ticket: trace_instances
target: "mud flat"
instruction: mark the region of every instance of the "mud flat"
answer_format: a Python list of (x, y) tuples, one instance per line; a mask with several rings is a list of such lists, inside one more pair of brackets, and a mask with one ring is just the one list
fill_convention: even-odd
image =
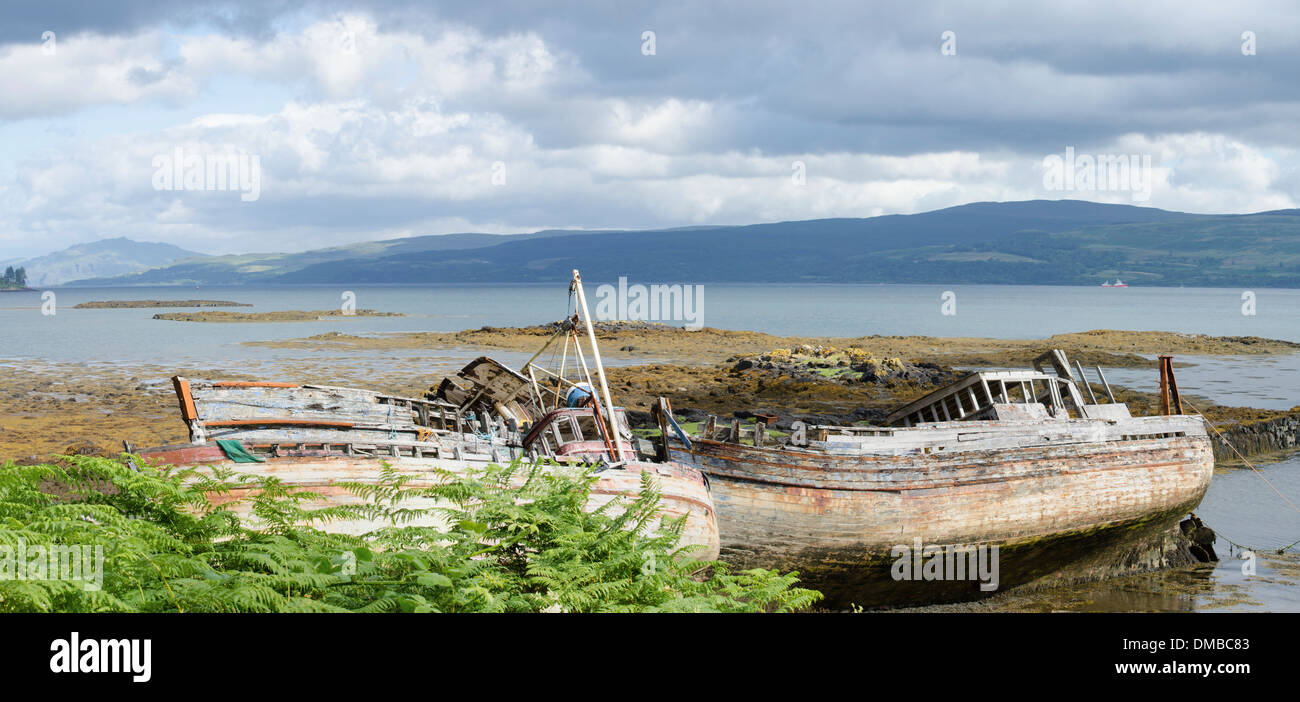
[(153, 319), (173, 321), (219, 323), (254, 323), (318, 321), (325, 318), (374, 317), (394, 317), (405, 316), (400, 313), (381, 312), (367, 309), (358, 309), (347, 313), (340, 310), (324, 310), (310, 311), (294, 310), (247, 313), (219, 311), (164, 313), (154, 315)]
[[(1026, 366), (1043, 350), (1058, 348), (1086, 365), (1114, 367), (1155, 367), (1155, 362), (1142, 356), (1164, 353), (1204, 355), (1261, 355), (1299, 352), (1300, 344), (1257, 337), (1219, 337), (1162, 332), (1099, 330), (1057, 335), (1043, 339), (1015, 340), (963, 337), (893, 336), (835, 337), (783, 337), (757, 332), (705, 328), (693, 331), (665, 325), (629, 322), (604, 322), (596, 325), (603, 355), (626, 358), (648, 357), (682, 363), (716, 363), (730, 357), (766, 353), (776, 349), (806, 346), (857, 347), (875, 357), (934, 362), (954, 366)], [(535, 351), (554, 331), (552, 324), (518, 328), (487, 327), (448, 333), (402, 333), (361, 336), (333, 332), (301, 339), (245, 343), (276, 348), (421, 349), (459, 347)]]
[(0, 464), (9, 459), (28, 461), (66, 453), (117, 456), (123, 449), (123, 440), (141, 448), (188, 441), (188, 433), (179, 416), (170, 377), (177, 374), (190, 377), (294, 382), (365, 387), (406, 396), (418, 396), (429, 381), (426, 362), (392, 362), (388, 371), (376, 372), (373, 364), (350, 365), (342, 359), (324, 359), (269, 365), (233, 362), (229, 368), (145, 365), (130, 367), (47, 362), (0, 362), (0, 397), (6, 398), (0, 407)]
[(252, 307), (251, 304), (230, 301), (210, 300), (111, 300), (109, 301), (89, 301), (75, 305), (72, 309), (104, 309), (137, 308), (214, 307)]

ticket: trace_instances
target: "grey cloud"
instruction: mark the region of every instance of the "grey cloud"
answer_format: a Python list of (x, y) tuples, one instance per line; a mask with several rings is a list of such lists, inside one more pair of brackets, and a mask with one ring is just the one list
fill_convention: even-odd
[[(184, 27), (207, 25), (229, 34), (247, 36), (269, 36), (275, 19), (302, 9), (306, 3), (289, 0), (247, 0), (240, 2), (225, 0), (118, 0), (111, 2), (76, 0), (42, 0), (38, 2), (8, 2), (3, 11), (4, 21), (0, 23), (0, 44), (38, 42), (43, 32), (52, 30), (59, 36), (87, 33), (110, 35), (126, 35), (165, 25)], [(312, 7), (323, 10), (345, 6), (335, 2), (312, 2)]]
[[(754, 120), (739, 124), (711, 145), (715, 148), (815, 151), (868, 148), (888, 153), (1005, 147), (1038, 150), (1049, 144), (1102, 142), (1122, 133), (1197, 129), (1269, 134), (1287, 144), (1284, 125), (1259, 108), (1262, 104), (1300, 101), (1300, 84), (1292, 79), (1300, 47), (1281, 37), (1300, 26), (1280, 4), (1226, 13), (1170, 4), (1147, 8), (1121, 2), (1034, 8), (996, 3), (891, 3), (831, 2), (814, 6), (785, 2), (725, 4), (659, 1), (603, 4), (509, 0), (502, 2), (224, 2), (204, 0), (194, 4), (141, 0), (110, 4), (58, 0), (14, 10), (0, 30), (0, 41), (35, 41), (45, 28), (122, 33), (161, 25), (207, 25), (232, 34), (266, 36), (278, 19), (362, 9), (376, 18), (382, 29), (436, 34), (452, 23), (473, 27), (491, 36), (533, 31), (559, 50), (574, 55), (591, 79), (565, 88), (569, 96), (702, 99), (743, 109)], [(530, 105), (504, 105), (501, 111), (559, 146), (582, 142), (581, 124)], [(1259, 56), (1245, 57), (1240, 54), (1240, 30), (1252, 27), (1259, 36)], [(939, 57), (940, 32), (957, 31), (958, 56)], [(641, 56), (641, 31), (656, 31), (657, 55)]]
[(181, 62), (178, 60), (171, 60), (164, 63), (160, 69), (156, 70), (151, 70), (141, 66), (137, 66), (130, 69), (127, 74), (128, 79), (132, 84), (143, 87), (161, 82), (173, 70), (180, 66)]
[[(1263, 150), (1300, 148), (1293, 125), (1300, 119), (1300, 84), (1292, 77), (1300, 59), (1300, 21), (1284, 3), (1266, 4), (1239, 10), (1172, 3), (1079, 2), (1071, 6), (952, 2), (701, 3), (688, 0), (606, 3), (505, 0), (501, 2), (343, 2), (126, 0), (115, 4), (56, 0), (3, 11), (0, 43), (38, 42), (42, 31), (120, 35), (160, 28), (214, 28), (219, 33), (260, 39), (281, 28), (348, 10), (364, 10), (385, 31), (438, 36), (450, 26), (470, 27), (493, 39), (521, 32), (539, 35), (551, 51), (577, 68), (538, 96), (497, 90), (491, 84), (455, 97), (430, 96), (411, 65), (393, 66), (386, 76), (360, 87), (364, 97), (385, 110), (421, 98), (438, 99), (440, 111), (500, 115), (544, 152), (617, 142), (600, 131), (609, 98), (649, 108), (670, 99), (707, 103), (710, 118), (676, 142), (644, 145), (649, 151), (681, 158), (665, 178), (680, 177), (693, 166), (692, 156), (738, 153), (774, 156), (847, 153), (903, 156), (951, 151), (995, 154), (1029, 164), (1072, 145), (1085, 152), (1112, 145), (1121, 135), (1220, 134)], [(532, 226), (639, 227), (693, 224), (660, 206), (644, 181), (619, 191), (614, 176), (592, 176), (592, 181), (512, 189), (502, 197), (279, 196), (271, 179), (264, 200), (248, 205), (223, 197), (185, 197), (196, 221), (248, 232), (274, 248), (307, 248), (296, 239), (310, 231), (311, 245), (354, 240), (357, 232), (414, 228), (438, 216), (516, 228)], [(965, 190), (928, 191), (909, 204), (914, 209), (951, 205)], [(170, 65), (158, 70), (136, 67), (129, 75), (134, 85), (151, 85), (184, 68)], [(285, 87), (285, 101), (324, 99), (303, 84), (256, 76)], [(1300, 196), (1296, 172), (1288, 166), (1272, 185), (1277, 192)], [(1037, 177), (1030, 170), (1005, 176), (993, 185), (1033, 189)], [(165, 207), (166, 195), (116, 203), (152, 212)], [(1240, 31), (1257, 31), (1259, 55), (1241, 56)], [(401, 134), (376, 137), (376, 152), (403, 151)], [(957, 32), (958, 55), (940, 56), (940, 33)], [(368, 122), (340, 136), (340, 142), (373, 135), (379, 128)], [(656, 31), (656, 56), (641, 55), (643, 30)], [(332, 160), (347, 148), (323, 143)], [(350, 177), (346, 169), (327, 170), (333, 180)]]

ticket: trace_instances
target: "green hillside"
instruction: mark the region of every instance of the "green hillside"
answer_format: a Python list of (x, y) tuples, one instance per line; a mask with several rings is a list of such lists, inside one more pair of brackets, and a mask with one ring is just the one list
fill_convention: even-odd
[(1198, 215), (1127, 206), (1069, 201), (1032, 201), (1004, 203), (977, 203), (925, 213), (857, 219), (829, 219), (738, 226), (614, 232), (548, 231), (530, 235), (498, 236), (476, 234), (418, 237), (292, 254), (195, 258), (130, 276), (82, 282), (101, 284), (362, 284), (442, 282), (541, 282), (567, 279), (576, 267), (590, 280), (615, 280), (621, 275), (648, 281), (744, 282), (1096, 284), (1119, 277), (1132, 285), (1300, 287), (1300, 210), (1241, 215)]
[(424, 236), (365, 242), (298, 253), (258, 253), (217, 256), (193, 256), (169, 265), (114, 276), (87, 278), (74, 281), (72, 285), (232, 285), (280, 282), (282, 276), (310, 267), (324, 264), (406, 257), (433, 252), (491, 247), (505, 241), (520, 241), (552, 235), (553, 231), (522, 235), (501, 235), (472, 233)]

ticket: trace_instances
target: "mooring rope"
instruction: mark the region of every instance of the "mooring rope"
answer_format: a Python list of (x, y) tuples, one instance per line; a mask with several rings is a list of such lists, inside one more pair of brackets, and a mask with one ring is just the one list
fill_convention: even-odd
[[(1300, 508), (1284, 494), (1252, 463), (1247, 459), (1201, 411), (1185, 398), (1180, 398), (1182, 403), (1190, 407), (1207, 425), (1233, 453), (1261, 479), (1293, 510), (1300, 514)], [(1300, 539), (1279, 548), (1257, 549), (1236, 542), (1223, 535), (1217, 528), (1215, 532), (1230, 544), (1240, 549), (1254, 551), (1272, 551), (1279, 554), (1284, 552), (1300, 543)]]

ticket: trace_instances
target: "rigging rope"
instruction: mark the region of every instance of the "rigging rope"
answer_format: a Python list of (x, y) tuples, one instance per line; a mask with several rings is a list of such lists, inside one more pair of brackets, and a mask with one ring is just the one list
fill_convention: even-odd
[[(1267, 478), (1254, 464), (1249, 461), (1205, 415), (1188, 400), (1184, 397), (1181, 401), (1193, 410), (1232, 452), (1261, 479), (1293, 510), (1300, 514), (1300, 509)], [(1247, 550), (1270, 551), (1280, 554), (1300, 543), (1300, 539), (1279, 548), (1257, 549), (1238, 543), (1228, 538), (1216, 529), (1216, 533), (1229, 543), (1238, 548)]]

